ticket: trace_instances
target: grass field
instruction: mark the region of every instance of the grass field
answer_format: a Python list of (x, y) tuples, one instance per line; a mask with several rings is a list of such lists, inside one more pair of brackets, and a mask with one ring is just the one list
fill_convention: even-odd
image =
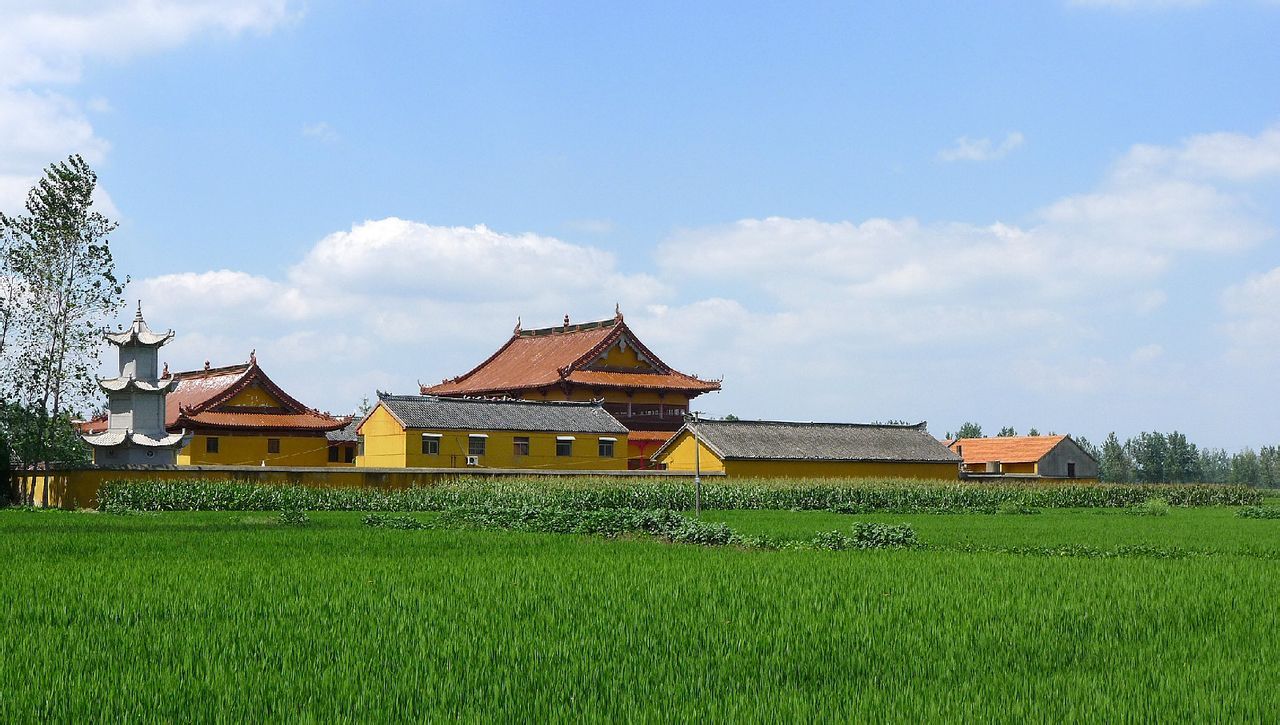
[[(714, 511), (703, 515), (747, 533), (802, 539), (858, 521), (911, 522), (927, 549), (897, 551), (766, 551), (664, 544), (653, 540), (489, 531), (372, 529), (355, 513), (312, 513), (309, 527), (282, 526), (273, 513), (232, 512), (131, 515), (0, 510), (0, 719), (399, 720), (450, 717), (470, 720), (587, 719), (958, 719), (1267, 721), (1280, 711), (1279, 560), (1265, 558), (1280, 549), (1280, 521), (1235, 519), (1230, 508), (1201, 508), (1150, 518), (1093, 510), (1047, 511), (1037, 515), (963, 514), (842, 515), (828, 512)], [(1205, 553), (1187, 558), (1055, 556), (966, 551), (962, 548), (1074, 545), (1098, 547), (1141, 546)]]

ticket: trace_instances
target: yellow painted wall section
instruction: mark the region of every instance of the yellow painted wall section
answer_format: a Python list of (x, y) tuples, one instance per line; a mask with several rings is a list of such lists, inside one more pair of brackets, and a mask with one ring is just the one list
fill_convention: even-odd
[(622, 368), (644, 370), (652, 370), (652, 365), (641, 359), (632, 345), (628, 344), (625, 350), (616, 344), (607, 351), (604, 359), (594, 362), (590, 367)]
[(227, 406), (242, 407), (280, 407), (281, 403), (259, 386), (251, 385), (234, 396), (223, 404)]
[(380, 402), (359, 426), (358, 431), (364, 442), (364, 453), (356, 458), (355, 467), (373, 467), (402, 468), (407, 466), (408, 439), (404, 429), (396, 418), (389, 413)]
[(776, 477), (809, 478), (899, 478), (959, 480), (959, 466), (954, 463), (867, 462), (823, 461), (753, 461), (731, 460), (726, 462), (725, 473), (731, 478), (757, 478)]
[[(484, 454), (479, 457), (480, 467), (512, 469), (564, 470), (626, 470), (627, 445), (625, 432), (603, 436), (597, 434), (506, 431), (471, 431), (411, 429), (406, 433), (407, 467), (465, 467), (472, 434), (484, 434)], [(558, 437), (573, 435), (571, 456), (556, 456)], [(423, 454), (422, 449), (423, 435), (437, 436), (439, 454)], [(613, 456), (599, 457), (599, 442), (602, 437), (613, 438)], [(529, 455), (515, 455), (515, 441), (517, 437), (527, 438), (529, 443)]]
[[(299, 436), (228, 434), (194, 435), (190, 444), (179, 451), (177, 461), (178, 465), (256, 465), (279, 466), (328, 466), (328, 440), (323, 436)], [(268, 439), (279, 440), (279, 453), (268, 453)], [(218, 438), (218, 451), (213, 453), (208, 452), (208, 438)]]
[[(1007, 474), (1020, 474), (1033, 475), (1037, 473), (1038, 464), (1034, 462), (1024, 462), (1020, 463), (1001, 463), (1001, 472)], [(986, 462), (981, 463), (967, 463), (964, 467), (967, 473), (981, 474), (986, 473)]]
[[(685, 431), (680, 433), (674, 444), (668, 449), (658, 461), (665, 464), (668, 470), (677, 471), (695, 471), (695, 449), (693, 436)], [(702, 442), (698, 441), (698, 455), (697, 466), (703, 471), (727, 471), (724, 463)]]

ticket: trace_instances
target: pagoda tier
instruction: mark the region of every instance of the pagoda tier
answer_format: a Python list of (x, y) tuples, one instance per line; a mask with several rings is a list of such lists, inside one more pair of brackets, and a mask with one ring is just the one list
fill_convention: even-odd
[(127, 331), (105, 334), (107, 341), (118, 348), (120, 374), (115, 378), (99, 379), (98, 384), (108, 395), (108, 412), (105, 429), (94, 426), (87, 429), (83, 439), (94, 448), (94, 462), (99, 465), (141, 465), (154, 466), (175, 465), (178, 450), (190, 439), (184, 431), (169, 433), (165, 424), (166, 394), (176, 387), (176, 382), (166, 374), (162, 377), (158, 372), (157, 358), (159, 348), (175, 337), (172, 330), (160, 335), (151, 331), (143, 318), (140, 303), (134, 321)]

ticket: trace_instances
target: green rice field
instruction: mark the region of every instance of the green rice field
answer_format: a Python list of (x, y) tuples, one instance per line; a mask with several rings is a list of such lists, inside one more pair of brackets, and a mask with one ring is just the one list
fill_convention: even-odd
[(1280, 710), (1280, 521), (1236, 518), (1233, 507), (1177, 508), (1165, 516), (1130, 516), (1121, 510), (1055, 509), (1032, 515), (954, 513), (842, 514), (825, 511), (710, 511), (702, 515), (742, 533), (799, 540), (858, 522), (911, 523), (923, 548), (864, 551), (767, 550), (668, 544), (651, 538), (442, 529), (402, 530), (364, 526), (361, 512), (311, 512), (308, 526), (283, 525), (278, 514), (239, 511), (130, 514), (0, 510), (0, 721), (231, 720), (347, 721), (424, 720), (795, 720), (1274, 721)]

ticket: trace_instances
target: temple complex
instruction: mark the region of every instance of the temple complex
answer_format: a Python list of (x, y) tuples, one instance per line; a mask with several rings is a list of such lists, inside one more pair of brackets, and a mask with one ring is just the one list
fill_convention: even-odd
[[(184, 465), (322, 466), (351, 464), (340, 454), (336, 461), (330, 450), (338, 443), (329, 440), (328, 434), (343, 429), (350, 421), (350, 417), (329, 415), (308, 407), (285, 392), (259, 366), (255, 354), (251, 352), (248, 363), (221, 367), (210, 367), (207, 361), (203, 369), (170, 374), (166, 366), (159, 379), (168, 394), (164, 402), (164, 426), (170, 431), (187, 431), (189, 443), (177, 454), (177, 464)], [(89, 431), (102, 427), (106, 421), (98, 419), (86, 425)]]
[(108, 395), (108, 413), (96, 430), (87, 431), (83, 438), (92, 447), (95, 465), (121, 465), (170, 466), (175, 465), (177, 452), (188, 439), (181, 427), (171, 434), (165, 426), (166, 395), (174, 389), (174, 380), (158, 373), (158, 350), (176, 335), (171, 329), (163, 334), (152, 332), (144, 321), (140, 301), (136, 315), (129, 329), (104, 335), (108, 342), (118, 348), (119, 372), (118, 377), (98, 380), (100, 388)]
[(420, 386), (421, 394), (450, 397), (504, 397), (540, 401), (603, 401), (603, 407), (629, 430), (627, 454), (630, 468), (646, 467), (649, 457), (682, 426), (692, 398), (721, 388), (720, 380), (705, 380), (674, 370), (650, 351), (625, 323), (619, 310), (612, 319), (570, 325), (567, 314), (561, 326), (524, 330), (518, 322), (510, 339), (486, 360), (467, 373), (432, 386)]

